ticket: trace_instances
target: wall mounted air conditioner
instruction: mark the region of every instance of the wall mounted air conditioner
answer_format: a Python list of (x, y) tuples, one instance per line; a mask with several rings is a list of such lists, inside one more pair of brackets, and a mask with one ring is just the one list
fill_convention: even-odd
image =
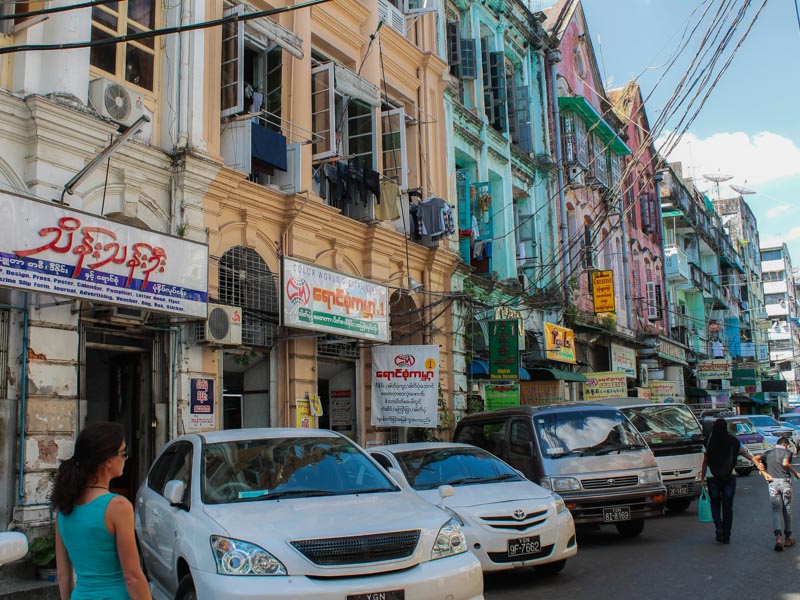
[(116, 82), (101, 77), (90, 82), (89, 87), (89, 101), (96, 111), (102, 116), (110, 119), (121, 125), (130, 126), (146, 112), (143, 97), (139, 93)]
[(208, 318), (205, 323), (204, 332), (204, 339), (197, 340), (208, 344), (239, 346), (242, 342), (242, 308), (226, 305), (208, 304)]

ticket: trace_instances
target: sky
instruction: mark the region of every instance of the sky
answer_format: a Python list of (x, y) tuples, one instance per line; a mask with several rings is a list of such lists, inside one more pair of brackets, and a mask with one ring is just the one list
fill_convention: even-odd
[[(717, 196), (716, 185), (701, 178), (706, 174), (729, 174), (733, 178), (719, 189), (723, 198), (737, 194), (725, 188), (729, 184), (744, 186), (756, 192), (745, 196), (758, 221), (762, 247), (787, 242), (794, 266), (800, 266), (800, 109), (800, 27), (793, 0), (768, 0), (757, 21), (691, 126), (668, 156), (669, 161), (682, 161), (684, 176), (695, 177), (695, 184), (713, 198)], [(645, 97), (649, 123), (655, 123), (700, 44), (700, 32), (707, 30), (709, 16), (670, 70), (665, 67), (678, 48), (688, 23), (695, 23), (707, 5), (715, 12), (722, 0), (582, 0), (595, 52), (607, 89), (621, 87), (636, 78)], [(740, 26), (734, 33), (723, 62), (736, 45), (764, 0), (753, 0)], [(656, 145), (676, 126), (682, 110), (666, 124)], [(735, 0), (736, 7), (742, 6), (748, 0)]]

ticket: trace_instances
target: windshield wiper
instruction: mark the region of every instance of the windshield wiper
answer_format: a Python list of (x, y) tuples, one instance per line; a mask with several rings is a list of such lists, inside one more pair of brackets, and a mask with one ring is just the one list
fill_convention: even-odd
[(615, 451), (620, 452), (624, 450), (638, 449), (642, 449), (648, 447), (643, 445), (635, 444), (619, 444), (615, 445), (602, 448), (598, 448), (596, 451), (596, 455), (601, 455), (610, 453)]
[(582, 448), (578, 448), (556, 453), (551, 453), (547, 454), (547, 458), (559, 458), (570, 455), (576, 454), (582, 456), (588, 451), (594, 449), (594, 447), (584, 447)]
[(387, 492), (398, 491), (394, 488), (381, 487), (383, 488), (374, 488), (361, 490), (357, 490), (344, 492), (344, 494), (356, 494), (354, 495), (362, 494), (366, 494)]
[(275, 499), (295, 497), (314, 497), (334, 495), (338, 493), (327, 490), (303, 489), (297, 490), (290, 490), (268, 493), (262, 496), (259, 496), (253, 499)]

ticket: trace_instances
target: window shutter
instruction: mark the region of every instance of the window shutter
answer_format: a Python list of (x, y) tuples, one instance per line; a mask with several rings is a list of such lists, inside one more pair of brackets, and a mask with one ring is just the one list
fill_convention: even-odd
[(519, 149), (526, 153), (533, 152), (533, 137), (529, 103), (530, 99), (529, 93), (529, 86), (524, 85), (516, 87), (516, 111), (518, 134), (518, 142)]
[(657, 319), (662, 320), (663, 316), (662, 287), (661, 284), (655, 284), (656, 308)]
[(459, 75), (461, 79), (468, 79), (473, 80), (477, 78), (476, 45), (475, 39), (462, 39), (460, 42), (460, 62)]
[(518, 130), (519, 132), (518, 112), (516, 91), (515, 78), (513, 73), (506, 73), (505, 85), (506, 97), (506, 107), (508, 122), (508, 131), (510, 139), (513, 143), (518, 144), (519, 139)]
[(432, 12), (438, 12), (438, 0), (404, 0), (403, 4), (404, 12), (408, 15), (417, 15)]
[(336, 125), (335, 102), (334, 71), (334, 63), (327, 63), (312, 69), (312, 95), (311, 99), (312, 109), (312, 130), (314, 135), (312, 147), (313, 159), (323, 159), (336, 155)]
[(651, 281), (646, 281), (646, 292), (647, 314), (648, 320), (656, 320), (659, 318), (658, 311), (656, 291), (656, 284)]
[[(244, 22), (237, 22), (222, 24), (221, 88), (221, 116), (224, 117), (244, 112)], [(245, 7), (241, 5), (224, 11), (223, 16), (227, 17), (236, 14), (242, 15)]]
[(448, 21), (446, 26), (447, 30), (447, 40), (448, 64), (452, 66), (459, 65), (461, 61), (460, 24), (458, 21)]
[(506, 130), (506, 112), (504, 104), (507, 100), (506, 99), (505, 57), (503, 51), (491, 52), (489, 57), (490, 73), (490, 92), (493, 98), (493, 110), (490, 120), (491, 125), (497, 130), (502, 132)]
[(280, 120), (282, 112), (282, 64), (283, 50), (279, 45), (274, 48), (266, 53), (266, 63), (267, 67), (266, 80), (266, 94), (264, 107), (269, 114), (267, 115), (268, 126), (280, 133)]
[(565, 113), (562, 118), (562, 134), (564, 150), (564, 159), (569, 164), (576, 162), (577, 158), (575, 142), (574, 118), (570, 115)]
[(586, 126), (582, 119), (574, 116), (574, 132), (576, 155), (576, 161), (585, 167), (588, 167), (588, 136)]
[(407, 151), (406, 140), (405, 115), (403, 107), (382, 112), (382, 125), (381, 132), (382, 136), (383, 172), (384, 177), (395, 180), (399, 185), (401, 189), (407, 189), (408, 185)]
[(650, 233), (651, 229), (651, 218), (650, 203), (649, 198), (647, 194), (640, 194), (640, 201), (641, 227), (644, 233)]

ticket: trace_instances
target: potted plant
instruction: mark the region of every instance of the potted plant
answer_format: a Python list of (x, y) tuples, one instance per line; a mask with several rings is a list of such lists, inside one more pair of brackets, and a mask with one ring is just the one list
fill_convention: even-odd
[(33, 564), (37, 566), (37, 573), (40, 579), (47, 581), (56, 581), (56, 566), (55, 535), (49, 535), (36, 538), (31, 541), (29, 548)]

